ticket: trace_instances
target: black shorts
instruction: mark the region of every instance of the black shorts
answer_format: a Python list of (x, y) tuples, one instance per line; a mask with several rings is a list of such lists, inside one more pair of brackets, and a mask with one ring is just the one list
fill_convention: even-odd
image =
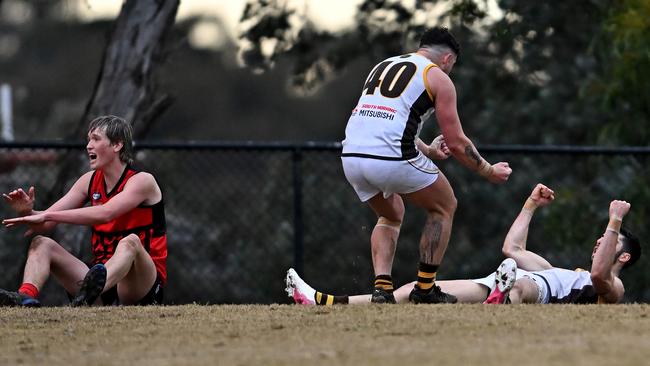
[[(132, 305), (138, 305), (142, 306), (147, 305), (162, 305), (164, 298), (164, 289), (160, 275), (158, 274), (156, 279), (153, 285), (147, 294), (141, 299)], [(101, 300), (105, 306), (114, 306), (121, 305), (119, 299), (117, 290), (117, 286), (114, 286), (100, 295)]]
[[(133, 305), (162, 305), (164, 298), (164, 289), (160, 275), (158, 274), (153, 285), (147, 294)], [(113, 286), (113, 287), (101, 294), (100, 297), (104, 306), (116, 306), (121, 305), (117, 291), (117, 286)], [(71, 302), (74, 297), (75, 296), (68, 293), (68, 297)]]

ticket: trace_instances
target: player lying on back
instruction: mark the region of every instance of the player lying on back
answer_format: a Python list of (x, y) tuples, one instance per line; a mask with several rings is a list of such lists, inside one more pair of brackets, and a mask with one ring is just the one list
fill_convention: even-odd
[[(554, 191), (541, 184), (537, 184), (528, 198), (505, 238), (502, 250), (506, 258), (495, 271), (486, 277), (477, 279), (445, 280), (436, 281), (442, 290), (457, 297), (459, 302), (470, 303), (488, 303), (493, 304), (510, 303), (618, 303), (623, 299), (624, 287), (619, 275), (622, 270), (632, 265), (639, 259), (641, 252), (639, 240), (629, 232), (621, 228), (623, 218), (629, 212), (630, 204), (624, 201), (615, 200), (610, 203), (609, 212), (609, 222), (602, 236), (597, 240), (592, 253), (592, 264), (590, 272), (579, 269), (573, 270), (554, 267), (543, 257), (527, 249), (527, 236), (530, 223), (536, 208), (547, 206), (554, 200)], [(370, 304), (370, 295), (336, 296), (317, 291), (303, 281), (293, 269), (289, 269), (286, 279), (287, 291), (296, 303), (309, 305), (354, 304)], [(411, 282), (397, 289), (394, 294), (398, 303), (408, 303), (408, 296), (415, 282)]]

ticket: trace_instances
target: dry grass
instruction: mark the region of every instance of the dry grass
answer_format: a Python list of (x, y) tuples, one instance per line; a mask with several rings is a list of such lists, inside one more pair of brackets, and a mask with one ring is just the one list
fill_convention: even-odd
[(413, 364), (458, 365), (643, 365), (650, 359), (650, 305), (539, 306), (425, 305), (306, 307), (283, 305), (231, 305), (209, 306), (188, 305), (186, 306), (95, 308), (81, 309), (65, 308), (22, 309), (0, 307), (0, 365), (189, 365), (268, 365), (301, 364), (356, 365), (409, 365)]

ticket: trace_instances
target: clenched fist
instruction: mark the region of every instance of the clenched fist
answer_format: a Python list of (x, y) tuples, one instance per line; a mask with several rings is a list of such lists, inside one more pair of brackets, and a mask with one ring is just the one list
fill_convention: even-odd
[(538, 183), (533, 190), (529, 198), (539, 207), (543, 207), (551, 203), (555, 199), (554, 195), (554, 191), (542, 184)]

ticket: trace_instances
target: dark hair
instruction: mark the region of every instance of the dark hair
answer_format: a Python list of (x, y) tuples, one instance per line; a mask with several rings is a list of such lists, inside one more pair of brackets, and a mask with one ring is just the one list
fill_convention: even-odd
[(623, 267), (624, 269), (632, 265), (637, 262), (641, 255), (641, 246), (638, 238), (633, 234), (627, 230), (621, 227), (620, 233), (624, 238), (622, 241), (622, 249), (617, 253), (616, 258), (618, 258), (623, 252), (629, 253), (631, 257), (630, 260), (625, 263)]
[(132, 139), (133, 133), (131, 124), (122, 118), (111, 115), (97, 117), (89, 123), (88, 133), (96, 129), (104, 129), (107, 137), (111, 143), (123, 142), (123, 146), (119, 153), (120, 159), (123, 162), (129, 164), (133, 163), (133, 146)]
[(449, 31), (447, 27), (433, 27), (425, 30), (421, 37), (419, 48), (431, 45), (443, 45), (448, 47), (455, 53), (457, 58), (461, 57), (460, 56), (460, 45), (454, 37)]

